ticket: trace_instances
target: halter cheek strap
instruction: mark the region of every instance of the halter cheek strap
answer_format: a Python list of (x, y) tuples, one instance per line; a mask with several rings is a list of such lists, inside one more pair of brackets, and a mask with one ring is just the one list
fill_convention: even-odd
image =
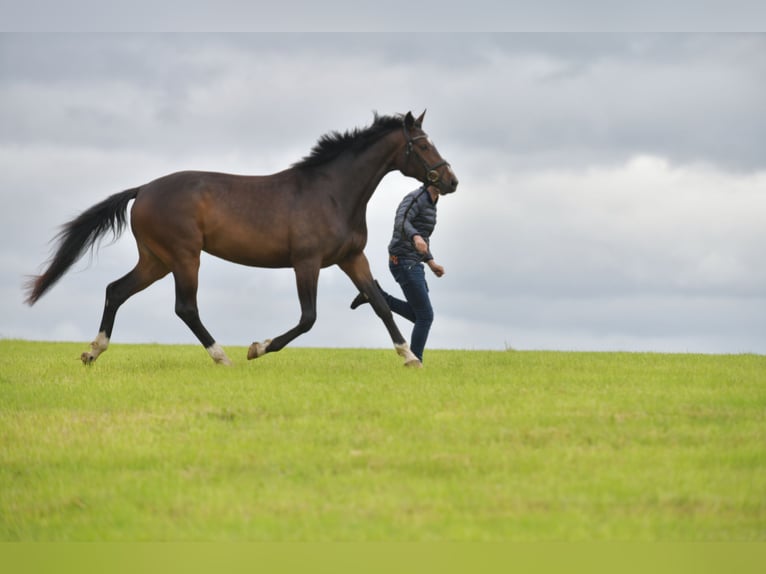
[[(446, 161), (444, 160), (433, 165), (429, 165), (417, 152), (416, 155), (423, 165), (426, 179), (429, 184), (435, 184), (441, 181), (441, 176), (437, 170), (441, 167), (451, 165)], [(427, 135), (422, 135), (411, 137), (406, 127), (403, 122), (403, 129), (406, 140), (405, 157), (408, 164), (410, 155), (414, 150), (414, 141), (421, 139), (427, 139)]]

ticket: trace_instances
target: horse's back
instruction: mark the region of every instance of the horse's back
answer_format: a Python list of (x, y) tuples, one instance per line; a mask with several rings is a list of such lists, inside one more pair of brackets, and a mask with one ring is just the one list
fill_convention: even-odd
[(247, 176), (213, 172), (183, 171), (170, 174), (152, 181), (141, 188), (132, 210), (131, 220), (136, 240), (162, 244), (165, 251), (170, 252), (177, 249), (197, 251), (204, 250), (222, 258), (247, 265), (271, 267), (290, 266), (290, 259), (288, 251), (289, 209), (291, 202), (291, 177), (285, 172), (269, 176)]

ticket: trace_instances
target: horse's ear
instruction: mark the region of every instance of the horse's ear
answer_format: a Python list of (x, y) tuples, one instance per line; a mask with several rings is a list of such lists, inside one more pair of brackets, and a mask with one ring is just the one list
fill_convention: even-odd
[(406, 115), (405, 114), (404, 123), (406, 128), (409, 129), (413, 127), (415, 125), (416, 121), (411, 111), (408, 111)]
[(426, 110), (424, 110), (422, 114), (415, 120), (415, 124), (417, 127), (421, 127), (424, 119), (425, 113), (426, 115)]

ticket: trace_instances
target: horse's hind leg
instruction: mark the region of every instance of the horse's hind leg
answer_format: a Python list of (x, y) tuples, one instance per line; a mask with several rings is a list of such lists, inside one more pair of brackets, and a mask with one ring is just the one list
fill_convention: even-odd
[(84, 364), (88, 365), (95, 361), (101, 353), (107, 350), (111, 336), (117, 311), (126, 300), (136, 293), (144, 289), (167, 274), (169, 270), (158, 260), (148, 253), (139, 249), (139, 262), (128, 274), (108, 285), (106, 289), (105, 304), (98, 335), (91, 345), (91, 350), (82, 353), (81, 359)]
[(175, 312), (192, 331), (206, 349), (213, 360), (218, 364), (231, 365), (231, 362), (222, 348), (202, 324), (199, 314), (197, 303), (198, 273), (200, 261), (198, 254), (196, 257), (185, 259), (174, 268), (173, 275), (175, 280), (176, 294)]
[(373, 279), (366, 256), (362, 252), (351, 255), (338, 266), (347, 274), (360, 292), (366, 295), (374, 311), (382, 321), (388, 331), (397, 352), (405, 361), (405, 366), (412, 367), (421, 367), (422, 363), (414, 354), (395, 323), (390, 309), (385, 299)]

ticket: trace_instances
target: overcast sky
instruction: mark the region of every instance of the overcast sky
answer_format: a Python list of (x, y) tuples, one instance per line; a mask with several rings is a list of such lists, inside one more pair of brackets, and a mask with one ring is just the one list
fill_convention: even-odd
[[(370, 125), (375, 110), (383, 114), (427, 111), (424, 127), (462, 181), (457, 193), (442, 199), (431, 251), (447, 271), (442, 279), (428, 275), (436, 317), (428, 347), (458, 349), (612, 350), (715, 353), (766, 352), (766, 34), (505, 34), (475, 33), (283, 34), (1, 34), (0, 39), (0, 337), (89, 342), (97, 332), (106, 285), (132, 268), (137, 257), (131, 233), (85, 259), (31, 309), (22, 304), (24, 275), (39, 272), (58, 226), (109, 195), (182, 168), (268, 175), (304, 157), (322, 133)], [(202, 319), (222, 345), (244, 345), (283, 333), (297, 322), (299, 309), (292, 272), (245, 268), (206, 257), (202, 264), (199, 297)], [(356, 292), (344, 274), (331, 267), (320, 274), (317, 324), (294, 345), (390, 347), (389, 336), (369, 308), (347, 309)], [(173, 281), (168, 277), (125, 303), (117, 318), (113, 342), (197, 342), (173, 312)], [(396, 204), (418, 183), (395, 172), (387, 176), (370, 202), (368, 256), (383, 287), (397, 292), (385, 260)], [(407, 337), (411, 325), (397, 320)]]

